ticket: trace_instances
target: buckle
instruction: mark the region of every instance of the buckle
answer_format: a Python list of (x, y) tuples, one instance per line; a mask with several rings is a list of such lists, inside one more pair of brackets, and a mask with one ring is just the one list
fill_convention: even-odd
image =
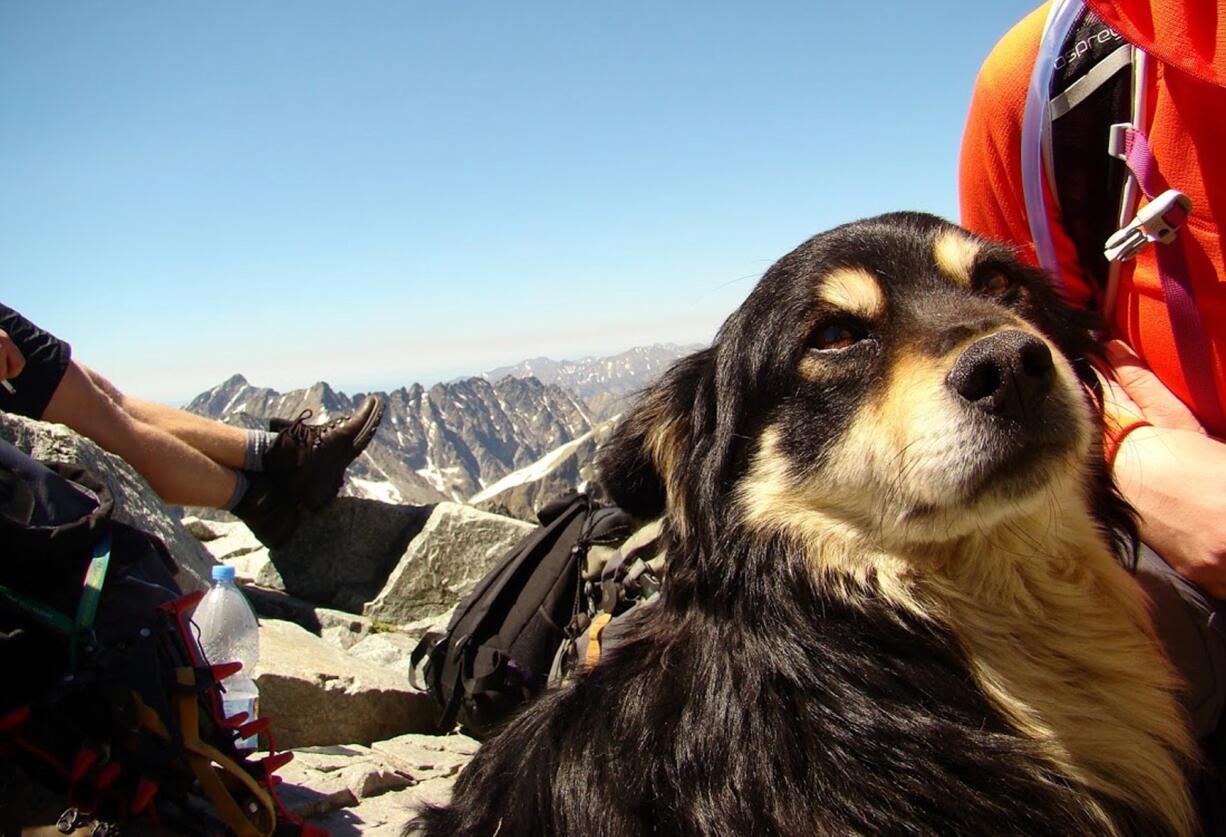
[(1110, 236), (1105, 243), (1104, 254), (1108, 261), (1126, 261), (1134, 257), (1143, 247), (1152, 242), (1166, 244), (1173, 241), (1179, 229), (1190, 215), (1192, 206), (1189, 198), (1178, 190), (1168, 189), (1141, 208), (1131, 222)]

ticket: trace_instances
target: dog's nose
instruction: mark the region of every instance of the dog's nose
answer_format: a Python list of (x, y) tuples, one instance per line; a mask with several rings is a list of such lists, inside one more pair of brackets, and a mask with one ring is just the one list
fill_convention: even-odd
[(1050, 390), (1054, 376), (1054, 367), (1051, 353), (1045, 342), (1018, 329), (994, 333), (971, 344), (956, 361), (946, 380), (948, 386), (960, 397), (977, 408), (994, 415), (1021, 419)]

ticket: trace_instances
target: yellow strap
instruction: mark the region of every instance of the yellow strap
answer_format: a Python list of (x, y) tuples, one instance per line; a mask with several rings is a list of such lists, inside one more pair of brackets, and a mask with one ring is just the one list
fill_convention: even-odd
[(159, 716), (154, 710), (147, 706), (135, 691), (131, 695), (136, 707), (137, 714), (142, 726), (164, 741), (170, 741), (170, 734)]
[(585, 657), (585, 666), (594, 667), (599, 661), (601, 654), (601, 646), (600, 641), (603, 630), (611, 620), (612, 616), (608, 613), (599, 613), (592, 621), (589, 631)]
[[(190, 767), (219, 814), (238, 837), (270, 837), (276, 826), (276, 814), (272, 799), (266, 790), (247, 772), (222, 753), (199, 739), (199, 708), (195, 692), (176, 694), (175, 701), (179, 724)], [(257, 801), (261, 810), (251, 813), (244, 812), (238, 805), (223, 779), (239, 782)], [(178, 669), (179, 681), (194, 680), (191, 669)]]

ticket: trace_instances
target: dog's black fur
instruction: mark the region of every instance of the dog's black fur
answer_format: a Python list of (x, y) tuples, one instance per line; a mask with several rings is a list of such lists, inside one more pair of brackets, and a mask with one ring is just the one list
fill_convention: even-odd
[[(932, 237), (953, 226), (930, 216), (902, 213), (851, 224), (817, 236), (778, 262), (722, 328), (712, 346), (680, 361), (647, 391), (601, 454), (602, 481), (619, 504), (646, 519), (667, 511), (668, 576), (660, 604), (633, 628), (633, 637), (572, 683), (537, 700), (482, 749), (457, 780), (450, 806), (428, 808), (407, 828), (434, 837), (541, 835), (1083, 834), (1101, 830), (1084, 803), (1088, 791), (1063, 775), (988, 702), (969, 672), (965, 654), (946, 631), (872, 596), (872, 576), (858, 603), (832, 594), (816, 578), (799, 543), (784, 533), (766, 537), (741, 525), (733, 489), (748, 467), (760, 430), (803, 399), (814, 423), (784, 440), (788, 457), (821, 459), (864, 389), (879, 384), (884, 371), (869, 360), (841, 385), (811, 388), (797, 378), (797, 362), (813, 345), (804, 327), (814, 305), (814, 278), (840, 266), (866, 266), (889, 283), (908, 284), (941, 299), (924, 316), (949, 319), (944, 332), (981, 328), (966, 313), (991, 317), (992, 306), (1005, 305), (1031, 323), (1062, 351), (1086, 386), (1094, 390), (1092, 318), (1063, 304), (1041, 276), (994, 249), (996, 264), (1022, 292), (984, 301), (932, 275)], [(1135, 524), (1103, 467), (1089, 463), (1086, 475), (1095, 517), (1122, 557), (1135, 537)], [(1167, 827), (1126, 801), (1096, 798), (1123, 834), (1161, 834)], [(662, 475), (649, 450), (663, 423), (676, 438), (674, 474)]]

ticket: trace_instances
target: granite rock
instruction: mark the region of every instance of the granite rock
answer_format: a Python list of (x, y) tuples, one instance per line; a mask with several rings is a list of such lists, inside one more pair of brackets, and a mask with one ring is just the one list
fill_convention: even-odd
[(411, 541), (375, 599), (366, 606), (364, 614), (378, 621), (393, 624), (406, 624), (445, 613), (480, 581), (505, 552), (534, 528), (531, 524), (484, 512), (462, 504), (440, 503), (435, 508), (419, 534)]
[(436, 725), (435, 706), (427, 694), (410, 689), (406, 676), (399, 676), (381, 667), (349, 655), (294, 623), (263, 619), (260, 628), (260, 660), (256, 670), (262, 714), (270, 718), (278, 746), (284, 749), (335, 744), (365, 744), (406, 733), (432, 730)]

